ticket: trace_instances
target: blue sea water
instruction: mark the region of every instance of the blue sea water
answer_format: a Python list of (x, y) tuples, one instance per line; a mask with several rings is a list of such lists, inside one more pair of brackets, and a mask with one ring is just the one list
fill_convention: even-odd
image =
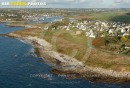
[[(33, 53), (33, 49), (32, 46), (26, 43), (22, 42), (17, 39), (10, 38), (6, 37), (0, 36), (0, 88), (130, 88), (130, 83), (118, 84), (99, 83), (93, 83), (87, 80), (82, 79), (78, 79), (68, 80), (64, 78), (66, 77), (59, 76), (51, 73), (51, 67), (43, 62), (45, 61), (40, 58), (36, 57), (37, 56)], [(23, 29), (24, 28), (18, 27), (9, 27), (5, 26), (5, 23), (1, 23), (0, 26), (0, 34), (8, 33), (12, 31), (19, 30)]]
[[(52, 22), (62, 19), (63, 17), (60, 16), (53, 16), (53, 17), (40, 17), (43, 18), (43, 19), (39, 19), (39, 21), (31, 21), (31, 22), (26, 22), (30, 24), (35, 24), (35, 23)], [(43, 20), (44, 19), (44, 20)]]
[(23, 27), (12, 27), (6, 26), (6, 23), (0, 23), (0, 34), (4, 34), (15, 31), (20, 30), (25, 28)]

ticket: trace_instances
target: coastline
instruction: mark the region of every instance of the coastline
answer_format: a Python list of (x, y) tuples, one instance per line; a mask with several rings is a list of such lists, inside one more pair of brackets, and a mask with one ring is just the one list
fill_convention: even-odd
[(52, 73), (64, 75), (67, 75), (67, 78), (70, 79), (77, 78), (81, 78), (96, 82), (110, 82), (115, 83), (126, 82), (130, 81), (130, 72), (119, 72), (112, 70), (105, 69), (97, 67), (94, 68), (94, 67), (87, 66), (83, 64), (83, 63), (79, 61), (74, 58), (68, 56), (51, 50), (52, 46), (52, 45), (45, 40), (43, 39), (41, 39), (37, 37), (27, 36), (29, 37), (23, 37), (14, 33), (10, 33), (6, 35), (6, 36), (14, 38), (17, 38), (22, 40), (26, 42), (31, 44), (33, 47), (37, 56), (43, 58), (47, 64), (51, 64), (52, 69)]

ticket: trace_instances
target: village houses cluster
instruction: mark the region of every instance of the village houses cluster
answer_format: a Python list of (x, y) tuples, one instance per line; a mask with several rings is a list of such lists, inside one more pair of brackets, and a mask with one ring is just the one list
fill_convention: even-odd
[[(57, 29), (64, 30), (69, 30), (76, 29), (77, 31), (76, 30), (76, 35), (78, 35), (82, 33), (83, 33), (87, 36), (92, 38), (101, 37), (105, 37), (106, 35), (111, 36), (117, 36), (121, 37), (124, 36), (128, 36), (129, 38), (130, 34), (130, 24), (125, 23), (121, 22), (107, 22), (97, 21), (99, 20), (95, 21), (80, 21), (80, 22), (74, 19), (70, 19), (69, 24), (70, 25), (64, 26), (58, 26)], [(43, 29), (45, 29), (45, 30), (49, 29), (48, 27)], [(53, 31), (55, 28), (52, 28)]]
[[(75, 29), (76, 31), (76, 35), (82, 34), (83, 33), (87, 36), (92, 38), (101, 37), (105, 37), (106, 35), (111, 36), (130, 36), (130, 24), (121, 22), (104, 22), (97, 20), (93, 21), (95, 20), (87, 21), (88, 20), (84, 21), (79, 21), (74, 18), (69, 18), (69, 25), (59, 26), (56, 28), (52, 28), (52, 30), (58, 29), (63, 30), (61, 29), (66, 30), (70, 30)], [(44, 14), (40, 14), (34, 13), (36, 14), (32, 13), (34, 14), (23, 14), (22, 17), (24, 20), (34, 20), (32, 21), (44, 20), (44, 17), (49, 17), (49, 13)], [(1, 18), (3, 16), (13, 17), (17, 17), (17, 14), (7, 13), (2, 13), (0, 14)], [(22, 10), (17, 13), (23, 13), (24, 10)], [(50, 28), (48, 27), (43, 28), (46, 30), (47, 30)], [(59, 20), (57, 21), (63, 21), (61, 20), (63, 19)], [(10, 19), (5, 19), (8, 20), (12, 20)], [(28, 13), (27, 11), (26, 13)]]

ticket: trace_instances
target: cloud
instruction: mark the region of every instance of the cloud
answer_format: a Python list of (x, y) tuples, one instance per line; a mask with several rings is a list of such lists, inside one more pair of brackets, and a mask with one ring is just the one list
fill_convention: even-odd
[(130, 0), (114, 0), (115, 7), (118, 8), (130, 8)]
[(114, 0), (115, 3), (125, 4), (123, 3), (127, 4), (130, 3), (130, 0)]

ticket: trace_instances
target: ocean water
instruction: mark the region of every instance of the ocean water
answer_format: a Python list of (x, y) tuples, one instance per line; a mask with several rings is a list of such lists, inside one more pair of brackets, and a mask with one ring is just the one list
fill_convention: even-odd
[[(78, 79), (68, 80), (63, 76), (53, 74), (49, 71), (51, 71), (51, 67), (50, 66), (46, 64), (42, 58), (38, 58), (33, 52), (33, 50), (32, 46), (17, 39), (10, 38), (6, 37), (0, 36), (0, 88), (130, 88), (130, 83), (117, 84), (99, 83), (93, 83), (87, 80), (82, 79)], [(21, 30), (23, 28), (17, 27), (6, 27), (4, 23), (0, 24), (0, 32), (1, 34), (6, 33), (17, 30)]]
[[(43, 19), (41, 19), (39, 21), (31, 21), (31, 22), (26, 22), (30, 24), (35, 24), (35, 23), (43, 23), (43, 22), (53, 22), (57, 20), (59, 20), (62, 19), (63, 17), (60, 16), (54, 16), (54, 17), (43, 17)], [(44, 20), (43, 20), (44, 19)]]
[(12, 27), (6, 26), (6, 23), (0, 23), (0, 34), (4, 34), (15, 31), (20, 30), (25, 28), (23, 27)]

